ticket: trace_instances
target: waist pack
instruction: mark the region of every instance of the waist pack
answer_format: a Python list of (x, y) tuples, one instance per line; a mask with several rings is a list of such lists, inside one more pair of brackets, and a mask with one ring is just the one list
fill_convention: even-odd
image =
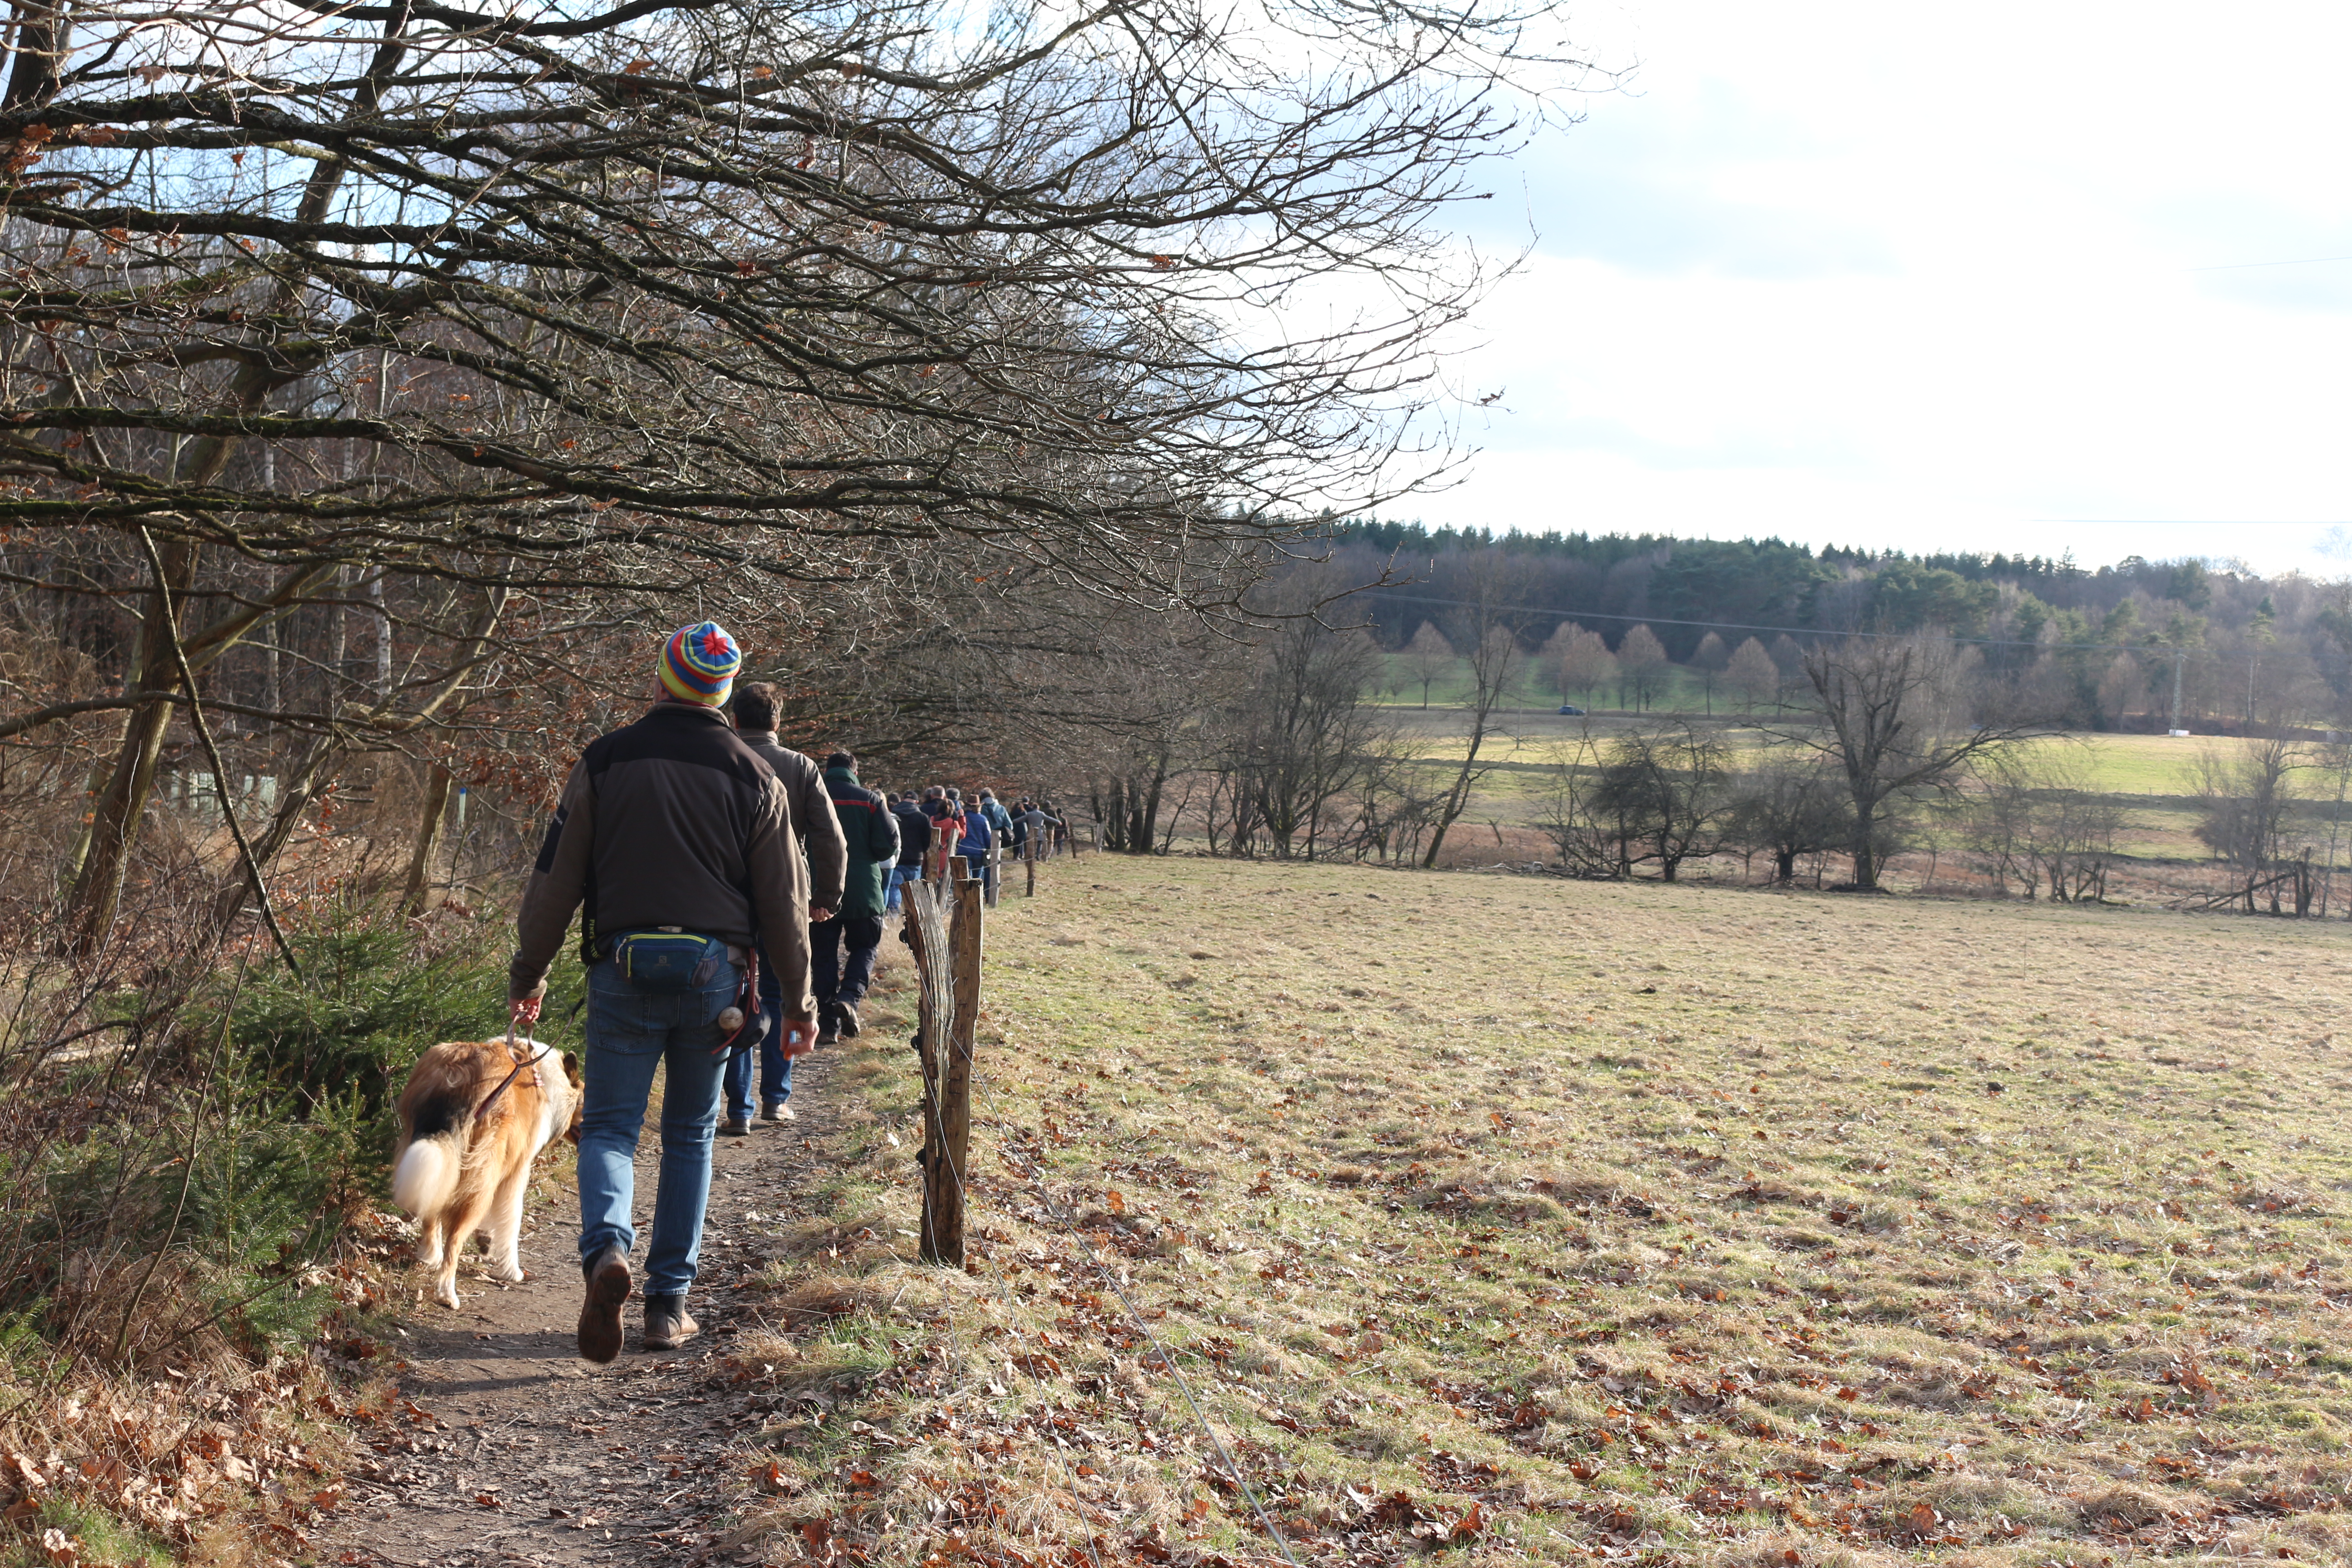
[(714, 939), (680, 930), (657, 929), (624, 934), (614, 942), (611, 956), (621, 974), (643, 991), (672, 993), (706, 988), (710, 984), (728, 957), (728, 945)]

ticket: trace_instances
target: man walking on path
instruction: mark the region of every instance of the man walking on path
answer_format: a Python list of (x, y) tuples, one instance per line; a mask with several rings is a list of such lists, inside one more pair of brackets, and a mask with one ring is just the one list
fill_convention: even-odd
[(960, 837), (953, 853), (965, 858), (967, 875), (980, 875), (986, 867), (993, 835), (993, 826), (984, 810), (974, 807), (962, 816)]
[(1013, 815), (1015, 850), (1033, 841), (1036, 846), (1035, 858), (1044, 859), (1051, 843), (1050, 831), (1063, 825), (1034, 803), (1024, 799)]
[(518, 1022), (536, 1017), (548, 971), (583, 900), (582, 956), (588, 964), (585, 1077), (577, 1161), (585, 1293), (577, 1330), (579, 1352), (591, 1362), (612, 1362), (623, 1345), (622, 1306), (632, 1292), (634, 1157), (656, 1067), (665, 1069), (659, 1182), (646, 1265), (644, 1345), (670, 1350), (698, 1331), (685, 1301), (696, 1276), (719, 1092), (720, 1013), (736, 1002), (754, 947), (764, 951), (778, 980), (785, 1057), (812, 1049), (815, 1030), (808, 978), (806, 885), (787, 791), (770, 765), (741, 741), (722, 710), (740, 658), (732, 638), (713, 622), (680, 628), (659, 650), (656, 703), (635, 721), (591, 743), (570, 774), (523, 895), (509, 992)]
[[(846, 863), (845, 845), (820, 769), (807, 755), (781, 745), (774, 731), (780, 705), (775, 687), (762, 681), (737, 686), (729, 707), (742, 740), (771, 766), (786, 788), (810, 877), (810, 921), (828, 920), (840, 904)], [(774, 1123), (796, 1120), (790, 1108), (792, 1065), (780, 1047), (777, 997), (765, 977), (764, 963), (760, 1001), (769, 1029), (757, 1048), (761, 1120)], [(725, 1074), (725, 1118), (719, 1127), (721, 1136), (748, 1136), (752, 1114), (753, 1050), (744, 1049), (728, 1058)]]
[[(1011, 816), (1007, 809), (995, 796), (992, 788), (982, 787), (977, 810), (989, 821), (991, 842), (1000, 847), (1005, 845), (1011, 831)], [(992, 904), (998, 891), (999, 867), (992, 858), (984, 867), (986, 893)]]
[(824, 771), (832, 808), (846, 837), (848, 866), (843, 900), (835, 919), (812, 923), (812, 982), (819, 1010), (819, 1043), (857, 1036), (863, 1027), (858, 1007), (871, 984), (882, 931), (886, 879), (896, 864), (899, 849), (898, 824), (885, 800), (858, 783), (854, 755), (838, 750), (826, 757)]
[(891, 807), (899, 833), (899, 850), (887, 891), (887, 908), (893, 912), (899, 909), (903, 884), (922, 879), (922, 858), (930, 843), (930, 820), (920, 809), (911, 791), (899, 795)]

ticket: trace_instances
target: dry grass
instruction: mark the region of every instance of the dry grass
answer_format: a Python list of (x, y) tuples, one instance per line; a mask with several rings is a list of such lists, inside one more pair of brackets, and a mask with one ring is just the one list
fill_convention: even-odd
[(1303, 1561), (1379, 1563), (1440, 1550), (1465, 1561), (2030, 1565), (2245, 1558), (2352, 1561), (2352, 1346), (2347, 1346), (2346, 1065), (2330, 1020), (2347, 998), (2336, 931), (2287, 922), (1106, 858), (1051, 868), (1045, 896), (993, 916), (974, 1152), (972, 1273), (952, 1277), (910, 1266), (916, 1127), (901, 1026), (874, 1029), (849, 1060), (875, 1113), (838, 1152), (835, 1235), (814, 1262), (875, 1294), (795, 1342), (803, 1360), (869, 1371), (863, 1434), (822, 1407), (776, 1428), (796, 1519), (860, 1539), (878, 1561), (920, 1561), (947, 1542), (992, 1562), (1089, 1543), (1103, 1562), (1274, 1555), (1152, 1343), (1167, 1344), (1211, 1425)]
[(50, 1302), (53, 1314), (89, 1299), (90, 1325), (49, 1343), (12, 1331), (0, 1368), (0, 1564), (192, 1564), (262, 1568), (306, 1559), (311, 1532), (342, 1500), (341, 1475), (365, 1436), (391, 1419), (398, 1405), (386, 1347), (365, 1331), (383, 1300), (383, 1272), (393, 1246), (356, 1233), (320, 1274), (346, 1310), (341, 1324), (288, 1355), (235, 1342), (208, 1320), (211, 1295), (195, 1289), (185, 1260), (173, 1256), (145, 1280), (122, 1362), (114, 1358), (114, 1330), (145, 1272), (143, 1259), (110, 1268), (68, 1269)]

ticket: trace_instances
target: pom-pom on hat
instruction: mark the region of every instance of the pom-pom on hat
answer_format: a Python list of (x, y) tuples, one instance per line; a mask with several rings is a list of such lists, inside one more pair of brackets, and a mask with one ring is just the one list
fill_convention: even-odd
[(732, 637), (714, 622), (708, 621), (680, 628), (667, 640), (657, 662), (657, 672), (664, 689), (679, 701), (708, 706), (721, 706), (728, 700), (741, 656)]

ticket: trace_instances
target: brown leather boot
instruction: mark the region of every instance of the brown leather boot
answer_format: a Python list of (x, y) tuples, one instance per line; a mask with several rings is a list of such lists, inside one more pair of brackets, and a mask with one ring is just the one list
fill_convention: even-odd
[(673, 1351), (698, 1331), (698, 1324), (686, 1312), (684, 1295), (649, 1295), (646, 1299), (644, 1337), (644, 1347), (649, 1351)]
[(577, 1329), (577, 1349), (583, 1359), (606, 1364), (618, 1357), (623, 1342), (622, 1307), (632, 1292), (633, 1282), (625, 1253), (616, 1247), (608, 1247), (584, 1266), (585, 1292)]

